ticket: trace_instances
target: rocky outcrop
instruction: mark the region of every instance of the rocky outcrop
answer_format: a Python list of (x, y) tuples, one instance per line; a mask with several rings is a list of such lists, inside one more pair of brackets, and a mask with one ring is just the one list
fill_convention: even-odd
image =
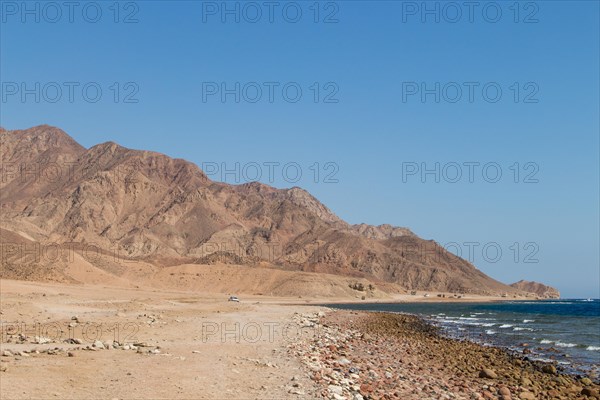
[(415, 236), (414, 233), (407, 228), (397, 227), (387, 224), (375, 226), (364, 224), (353, 225), (353, 229), (361, 235), (373, 239), (380, 240), (403, 236)]
[(510, 285), (512, 287), (519, 290), (529, 293), (533, 294), (538, 297), (551, 299), (556, 298), (560, 298), (560, 292), (556, 289), (538, 282), (521, 280), (517, 282)]

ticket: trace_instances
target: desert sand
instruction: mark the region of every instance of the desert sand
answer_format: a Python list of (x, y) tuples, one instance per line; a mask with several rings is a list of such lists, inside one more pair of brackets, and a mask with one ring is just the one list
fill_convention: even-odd
[[(241, 303), (229, 302), (227, 295), (211, 294), (207, 295), (155, 290), (137, 290), (100, 286), (61, 285), (1, 280), (2, 335), (1, 352), (9, 351), (13, 356), (0, 356), (4, 370), (1, 374), (0, 397), (6, 399), (56, 398), (61, 399), (106, 398), (177, 398), (181, 399), (224, 398), (284, 398), (290, 396), (294, 376), (306, 395), (310, 397), (312, 385), (310, 380), (299, 372), (300, 362), (288, 355), (286, 344), (301, 332), (292, 327), (295, 307), (260, 302), (256, 299), (244, 298)], [(140, 344), (137, 349), (81, 350), (94, 344), (98, 338), (101, 342), (116, 341), (122, 344)], [(52, 340), (45, 344), (34, 344), (36, 335)], [(24, 343), (16, 343), (19, 332), (31, 337)], [(82, 344), (68, 344), (63, 341), (70, 338), (80, 339)], [(58, 348), (65, 350), (50, 354), (42, 351)], [(304, 313), (317, 309), (312, 307), (303, 307)]]

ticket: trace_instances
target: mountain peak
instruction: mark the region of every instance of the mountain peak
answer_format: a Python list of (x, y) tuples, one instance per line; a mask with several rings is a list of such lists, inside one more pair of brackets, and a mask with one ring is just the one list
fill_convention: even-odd
[(0, 129), (0, 133), (11, 136), (11, 135), (19, 140), (24, 141), (23, 140), (38, 144), (42, 143), (52, 147), (59, 147), (65, 145), (80, 147), (83, 151), (84, 148), (65, 132), (59, 128), (44, 124), (22, 130), (12, 130)]
[(287, 198), (294, 204), (305, 208), (316, 215), (323, 220), (330, 223), (342, 222), (340, 218), (307, 191), (299, 187), (296, 186), (286, 190)]
[(23, 130), (0, 130), (0, 143), (4, 154), (2, 156), (3, 161), (11, 161), (9, 156), (22, 157), (21, 161), (32, 160), (43, 153), (65, 154), (75, 157), (85, 151), (85, 148), (78, 143), (69, 135), (59, 128), (48, 125), (41, 125)]
[(129, 150), (113, 141), (108, 141), (103, 143), (102, 143), (92, 146), (89, 150), (90, 152), (95, 153), (109, 153), (113, 154), (117, 152), (118, 151), (125, 150)]

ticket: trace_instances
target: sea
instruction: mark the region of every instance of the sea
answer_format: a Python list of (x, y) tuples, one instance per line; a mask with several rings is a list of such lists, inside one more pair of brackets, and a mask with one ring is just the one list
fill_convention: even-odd
[(559, 299), (555, 300), (525, 301), (510, 301), (479, 303), (456, 302), (452, 303), (430, 302), (408, 303), (381, 303), (327, 304), (333, 308), (417, 314), (441, 329), (442, 334), (449, 337), (474, 341), (483, 345), (501, 347), (534, 360), (549, 362), (556, 362), (563, 371), (577, 375), (585, 375), (597, 381), (600, 377), (600, 299)]

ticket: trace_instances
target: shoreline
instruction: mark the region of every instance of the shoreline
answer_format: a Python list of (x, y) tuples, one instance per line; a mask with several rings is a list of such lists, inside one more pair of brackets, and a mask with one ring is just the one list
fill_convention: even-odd
[[(514, 356), (528, 359), (533, 362), (545, 364), (554, 364), (567, 374), (574, 376), (585, 376), (600, 384), (600, 365), (596, 349), (596, 344), (589, 342), (580, 345), (567, 343), (565, 339), (549, 336), (528, 335), (515, 337), (502, 328), (512, 328), (516, 322), (507, 320), (501, 322), (491, 323), (466, 324), (476, 326), (455, 325), (456, 319), (463, 319), (461, 312), (478, 314), (474, 311), (464, 310), (459, 312), (460, 318), (454, 312), (454, 306), (463, 305), (467, 307), (478, 306), (488, 304), (501, 304), (505, 302), (491, 300), (484, 302), (469, 302), (456, 303), (440, 302), (401, 302), (391, 303), (387, 302), (366, 304), (356, 303), (343, 304), (338, 303), (322, 304), (322, 306), (338, 310), (385, 313), (414, 316), (439, 329), (439, 334), (444, 337), (455, 340), (466, 340), (482, 346), (498, 348)], [(540, 329), (524, 328), (517, 325), (514, 331), (527, 330), (531, 331)], [(495, 324), (497, 328), (482, 328), (481, 325), (488, 327)], [(580, 300), (584, 299), (564, 299), (563, 301)], [(438, 315), (444, 315), (441, 319), (446, 322), (441, 322)], [(551, 299), (545, 301), (551, 303), (556, 300)], [(509, 301), (515, 305), (520, 301)], [(536, 322), (528, 319), (522, 322)], [(479, 317), (479, 315), (470, 315), (470, 317)], [(578, 347), (572, 351), (569, 347)], [(445, 313), (449, 313), (448, 320)], [(463, 318), (467, 320), (477, 318)], [(537, 303), (543, 304), (544, 300)], [(530, 304), (529, 300), (524, 303)], [(432, 313), (438, 314), (433, 317)], [(491, 318), (482, 318), (488, 320)]]
[(582, 399), (599, 398), (600, 385), (586, 378), (561, 373), (553, 364), (530, 361), (499, 347), (486, 347), (470, 341), (447, 338), (437, 328), (418, 315), (381, 312), (329, 309), (319, 323), (322, 329), (313, 341), (305, 343), (295, 350), (312, 375), (312, 379), (322, 388), (321, 393), (323, 397), (338, 400), (344, 398), (357, 399), (415, 399), (433, 398), (488, 399)]
[(410, 304), (433, 303), (455, 304), (468, 303), (494, 303), (524, 301), (546, 301), (559, 300), (561, 299), (521, 297), (508, 298), (499, 296), (486, 296), (469, 294), (471, 295), (464, 295), (459, 298), (449, 297), (442, 298), (438, 297), (427, 297), (411, 295), (398, 295), (388, 298), (370, 298), (366, 299), (333, 297), (329, 298), (306, 299), (286, 298), (282, 301), (280, 300), (279, 304), (286, 305), (321, 305), (327, 307), (330, 303), (331, 305), (350, 304), (354, 305), (359, 304)]
[[(299, 301), (297, 299), (282, 300), (278, 299), (273, 303), (286, 306), (317, 306), (326, 307), (344, 305), (363, 305), (407, 304), (475, 304), (498, 303), (515, 302), (538, 301), (562, 301), (570, 299), (562, 299), (546, 298), (542, 299), (520, 298), (513, 298), (509, 299), (505, 298), (489, 296), (482, 296), (480, 297), (466, 297), (458, 299), (450, 298), (441, 299), (437, 298), (423, 298), (413, 299), (415, 298), (375, 299), (358, 300), (352, 299), (343, 299), (335, 298), (331, 300), (326, 298), (322, 299)], [(268, 299), (263, 303), (271, 303)]]
[(429, 304), (433, 303), (446, 304), (450, 304), (454, 303), (458, 304), (465, 303), (498, 303), (512, 301), (542, 301), (540, 300), (514, 299), (509, 300), (497, 298), (486, 298), (488, 297), (479, 299), (475, 298), (457, 299), (449, 299), (445, 300), (433, 299), (407, 300), (403, 299), (390, 299), (354, 300), (335, 299), (330, 301), (326, 299), (312, 300), (303, 302), (299, 302), (295, 299), (291, 302), (280, 302), (277, 304), (300, 306), (304, 305), (311, 306), (317, 305), (318, 306), (328, 307), (330, 305), (342, 305), (346, 304), (351, 305), (358, 305), (363, 304), (367, 305), (378, 304)]
[[(460, 342), (465, 341), (487, 348), (490, 347), (499, 349), (516, 358), (526, 358), (532, 363), (538, 365), (559, 365), (559, 372), (565, 375), (576, 377), (581, 376), (586, 377), (600, 385), (600, 373), (596, 372), (595, 376), (588, 374), (583, 370), (565, 365), (561, 365), (561, 363), (555, 360), (530, 358), (531, 351), (529, 351), (529, 345), (524, 346), (522, 350), (511, 349), (508, 345), (493, 343), (484, 343), (471, 339), (468, 335), (462, 336), (453, 336), (444, 333), (440, 327), (436, 325), (433, 321), (429, 320), (424, 316), (417, 313), (402, 311), (396, 311), (396, 312), (380, 310), (362, 310), (347, 308), (339, 308), (331, 307), (331, 311), (347, 311), (371, 313), (378, 313), (396, 315), (404, 315), (413, 317), (432, 327), (438, 336), (447, 339)], [(600, 366), (595, 368), (600, 370)]]

